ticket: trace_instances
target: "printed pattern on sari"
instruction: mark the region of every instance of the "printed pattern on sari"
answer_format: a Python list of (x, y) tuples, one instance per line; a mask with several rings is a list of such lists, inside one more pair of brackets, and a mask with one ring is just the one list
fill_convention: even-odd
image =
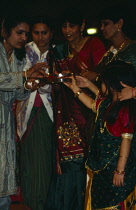
[[(135, 139), (132, 140), (131, 148), (130, 153), (125, 169), (124, 186), (122, 187), (115, 187), (112, 182), (113, 178), (113, 173), (117, 166), (118, 159), (119, 155), (121, 139), (121, 135), (119, 136), (115, 136), (110, 133), (107, 128), (107, 126), (103, 133), (100, 132), (100, 120), (108, 106), (111, 100), (107, 99), (100, 103), (98, 109), (98, 113), (94, 133), (90, 143), (90, 150), (88, 159), (86, 163), (87, 167), (91, 169), (94, 174), (93, 181), (92, 179), (91, 193), (92, 205), (93, 209), (106, 209), (104, 208), (111, 209), (116, 209), (114, 208), (120, 209), (119, 204), (123, 201), (133, 192), (135, 185), (135, 176), (136, 168), (134, 156), (135, 150), (134, 146), (135, 144)], [(124, 115), (129, 113), (125, 112), (124, 111)]]

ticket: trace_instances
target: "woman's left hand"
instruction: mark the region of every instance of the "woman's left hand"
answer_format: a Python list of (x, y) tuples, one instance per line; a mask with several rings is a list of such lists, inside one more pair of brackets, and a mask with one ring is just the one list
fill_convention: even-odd
[(117, 187), (121, 187), (124, 186), (124, 174), (118, 174), (114, 173), (113, 180), (113, 185)]
[(118, 99), (121, 101), (125, 100), (130, 99), (133, 97), (132, 91), (132, 87), (129, 86), (124, 84), (125, 83), (120, 82), (123, 87), (124, 87), (118, 95)]

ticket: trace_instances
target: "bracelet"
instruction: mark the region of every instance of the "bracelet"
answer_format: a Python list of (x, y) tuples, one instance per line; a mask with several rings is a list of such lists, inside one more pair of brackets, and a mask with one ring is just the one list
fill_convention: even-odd
[(82, 92), (82, 90), (78, 91), (77, 91), (74, 96), (75, 97), (79, 97), (79, 96)]
[(26, 87), (27, 80), (26, 82), (25, 80), (24, 85), (25, 90), (31, 90), (27, 88)]
[(125, 173), (125, 171), (120, 171), (116, 169), (114, 172), (116, 174), (120, 175), (124, 175)]
[(133, 134), (129, 133), (122, 133), (121, 136), (124, 140), (125, 139), (132, 140), (133, 138)]
[(128, 157), (120, 156), (119, 157), (128, 159)]

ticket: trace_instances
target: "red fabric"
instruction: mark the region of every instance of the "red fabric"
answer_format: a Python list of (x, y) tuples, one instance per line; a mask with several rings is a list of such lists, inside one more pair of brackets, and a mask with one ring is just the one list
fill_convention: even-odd
[[(59, 136), (59, 132), (58, 135), (58, 148), (59, 158), (68, 157), (77, 156), (79, 155), (84, 156), (87, 150), (86, 143), (85, 127), (87, 120), (89, 116), (90, 110), (81, 103), (78, 99), (74, 97), (74, 95), (70, 89), (63, 85), (60, 87), (60, 91), (57, 97), (56, 104), (57, 106), (55, 110), (56, 112), (56, 124), (57, 130), (61, 126), (66, 122), (71, 123), (71, 118), (75, 120), (74, 121), (78, 129), (81, 141), (77, 143), (76, 139), (72, 141), (72, 143), (67, 146), (65, 144), (64, 140), (60, 139)], [(96, 37), (90, 37), (80, 51), (81, 52), (76, 53), (74, 57), (68, 57), (64, 60), (59, 60), (58, 62), (60, 66), (62, 71), (67, 69), (74, 73), (80, 73), (84, 70), (94, 70), (96, 65), (100, 61), (102, 57), (105, 52), (105, 48), (102, 42)], [(66, 140), (67, 141), (68, 140), (68, 136)]]
[[(113, 135), (117, 137), (121, 136), (122, 133), (133, 133), (134, 131), (134, 122), (129, 122), (129, 111), (128, 109), (123, 107), (119, 112), (118, 115), (116, 122), (112, 125), (110, 125), (106, 124), (106, 126), (109, 132)], [(97, 100), (96, 105), (96, 109), (98, 109), (98, 107), (103, 100), (104, 99), (99, 99), (101, 100)], [(126, 125), (130, 124), (129, 125), (129, 126)]]
[(96, 37), (90, 37), (85, 44), (78, 54), (79, 54), (79, 55), (82, 59), (82, 60), (88, 67), (89, 68), (87, 69), (92, 68), (92, 66), (96, 66), (102, 58), (105, 52), (105, 48), (103, 44), (100, 39), (99, 39)]
[(43, 103), (39, 93), (37, 91), (34, 103), (35, 108), (36, 107), (41, 107)]
[(21, 188), (19, 187), (18, 186), (16, 194), (10, 196), (11, 200), (14, 202), (23, 202), (23, 196), (22, 198)]

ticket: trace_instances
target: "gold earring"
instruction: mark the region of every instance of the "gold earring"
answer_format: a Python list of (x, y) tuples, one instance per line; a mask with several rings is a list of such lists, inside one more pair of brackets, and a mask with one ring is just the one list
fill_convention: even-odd
[(118, 29), (118, 33), (120, 31), (119, 27)]

